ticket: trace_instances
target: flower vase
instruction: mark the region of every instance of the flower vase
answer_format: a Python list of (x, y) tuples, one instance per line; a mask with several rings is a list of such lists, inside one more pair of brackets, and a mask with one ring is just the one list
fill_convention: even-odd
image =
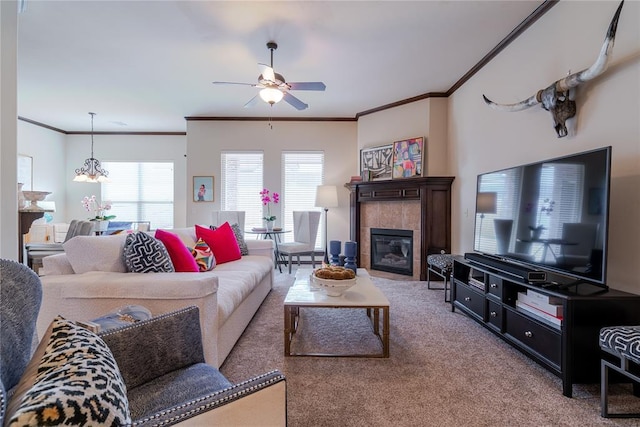
[(533, 229), (535, 230), (531, 230), (531, 236), (532, 240), (539, 240), (543, 231), (542, 229)]
[(266, 221), (266, 230), (269, 232), (273, 231), (274, 225), (274, 221)]
[(95, 220), (94, 223), (94, 232), (101, 234), (108, 230), (109, 221), (107, 220)]

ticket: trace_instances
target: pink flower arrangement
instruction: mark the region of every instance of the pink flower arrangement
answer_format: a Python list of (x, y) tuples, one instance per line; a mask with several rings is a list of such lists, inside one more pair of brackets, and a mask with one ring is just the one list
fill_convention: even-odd
[(278, 193), (274, 192), (270, 195), (270, 191), (265, 188), (259, 193), (261, 197), (261, 201), (263, 206), (267, 206), (268, 215), (262, 218), (266, 221), (276, 221), (276, 216), (271, 214), (270, 209), (271, 203), (275, 204), (279, 203), (279, 199), (280, 197)]
[(96, 196), (92, 195), (91, 197), (85, 196), (81, 202), (84, 208), (89, 212), (94, 211), (95, 213), (95, 217), (89, 219), (92, 221), (110, 220), (116, 217), (115, 215), (105, 215), (105, 211), (110, 210), (112, 206), (110, 201), (106, 201), (106, 202), (102, 204), (98, 202)]

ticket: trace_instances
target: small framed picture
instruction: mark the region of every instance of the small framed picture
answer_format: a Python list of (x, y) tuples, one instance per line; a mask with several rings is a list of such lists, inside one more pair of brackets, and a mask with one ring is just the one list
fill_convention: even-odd
[(193, 176), (193, 202), (214, 202), (214, 176)]
[(365, 173), (368, 177), (367, 181), (372, 180), (386, 180), (391, 179), (392, 173), (392, 161), (393, 145), (389, 144), (383, 146), (361, 149), (360, 154), (360, 173), (364, 180), (364, 175)]
[(393, 164), (392, 179), (402, 178), (419, 177), (423, 175), (424, 155), (424, 137), (418, 137), (394, 142), (393, 147)]

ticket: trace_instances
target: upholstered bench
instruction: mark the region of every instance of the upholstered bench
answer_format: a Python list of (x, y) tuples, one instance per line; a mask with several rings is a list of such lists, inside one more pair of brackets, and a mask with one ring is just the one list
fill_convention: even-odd
[(619, 358), (619, 366), (603, 358), (601, 362), (601, 416), (609, 418), (633, 418), (640, 417), (640, 413), (621, 413), (611, 414), (608, 410), (608, 394), (609, 368), (633, 381), (633, 394), (640, 397), (640, 326), (613, 326), (601, 328), (599, 341), (601, 349), (607, 353)]
[(453, 267), (453, 255), (442, 252), (438, 254), (427, 255), (428, 272), (431, 272), (443, 278), (444, 282), (444, 287), (440, 288), (432, 288), (430, 285), (430, 274), (427, 274), (427, 285), (428, 289), (443, 290), (445, 291), (445, 302), (450, 302), (450, 277)]

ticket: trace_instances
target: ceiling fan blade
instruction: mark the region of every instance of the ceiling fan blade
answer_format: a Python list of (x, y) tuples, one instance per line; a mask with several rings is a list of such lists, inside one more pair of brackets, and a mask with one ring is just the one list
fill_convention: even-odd
[(247, 102), (243, 107), (244, 108), (249, 108), (254, 106), (257, 102), (260, 96), (256, 95)]
[(245, 85), (255, 87), (258, 85), (250, 83), (231, 82), (218, 81), (214, 81), (213, 84), (219, 84), (238, 85)]
[(318, 91), (323, 91), (326, 89), (326, 85), (322, 82), (288, 82), (288, 87), (289, 85), (290, 90), (297, 90)]
[(283, 100), (290, 104), (291, 105), (298, 110), (303, 110), (309, 107), (309, 105), (303, 102), (299, 99), (287, 92), (284, 92)]
[(258, 64), (262, 78), (271, 82), (275, 82), (275, 74), (273, 68), (265, 64), (258, 63), (260, 64)]

